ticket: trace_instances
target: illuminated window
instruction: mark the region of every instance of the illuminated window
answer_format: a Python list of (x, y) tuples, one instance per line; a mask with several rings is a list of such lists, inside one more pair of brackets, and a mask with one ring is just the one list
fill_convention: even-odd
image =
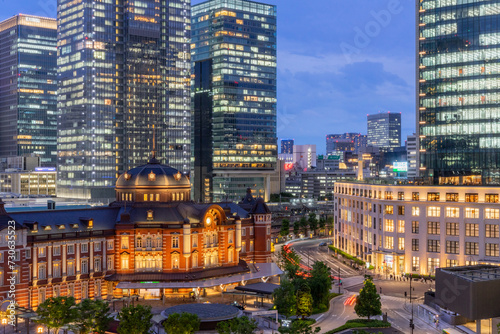
[(458, 236), (459, 234), (459, 224), (457, 223), (446, 223), (446, 235), (453, 236)]
[(403, 220), (398, 220), (398, 233), (405, 233), (405, 221)]
[(476, 193), (466, 193), (465, 196), (465, 201), (468, 202), (478, 202), (478, 194)]
[(485, 202), (490, 203), (498, 203), (499, 201), (499, 195), (497, 194), (486, 194), (485, 197)]
[(148, 194), (144, 194), (144, 201), (148, 201)]
[(121, 249), (128, 249), (129, 247), (129, 236), (121, 236)]
[(389, 219), (386, 219), (385, 222), (385, 231), (388, 232), (394, 232), (394, 221)]
[(458, 202), (459, 200), (459, 194), (457, 193), (446, 193), (446, 201), (449, 202)]
[(414, 234), (418, 234), (419, 232), (419, 222), (417, 221), (412, 221), (412, 233)]
[(412, 200), (415, 201), (419, 201), (419, 192), (412, 192)]
[(487, 219), (497, 219), (497, 221), (500, 217), (500, 209), (492, 209), (486, 208), (484, 218)]
[(385, 205), (385, 214), (393, 214), (393, 206), (391, 205)]
[(148, 210), (147, 213), (147, 220), (153, 220), (153, 212), (152, 210)]
[(447, 240), (446, 243), (446, 253), (449, 254), (458, 254), (459, 252), (459, 242), (457, 241), (453, 241)]
[(122, 254), (121, 253), (120, 259), (121, 257), (121, 269), (129, 269), (129, 258), (128, 254), (124, 254), (126, 253)]
[(412, 271), (415, 272), (419, 272), (420, 270), (420, 264), (419, 257), (412, 257)]
[(385, 248), (388, 249), (393, 249), (394, 247), (394, 241), (393, 243), (394, 238), (389, 236), (386, 236), (385, 239)]
[(420, 214), (420, 208), (418, 207), (412, 207), (412, 216), (419, 216)]
[(485, 246), (485, 254), (486, 256), (497, 257), (499, 256), (499, 246), (498, 244), (486, 243)]
[(466, 208), (465, 211), (465, 218), (468, 218), (475, 219), (479, 218), (479, 209), (475, 208)]
[(446, 217), (453, 218), (458, 218), (460, 217), (460, 213), (459, 208), (451, 207), (446, 207)]
[(403, 250), (405, 249), (404, 246), (405, 248), (404, 243), (404, 238), (400, 238), (402, 237), (398, 238), (398, 250)]
[(172, 269), (179, 269), (179, 254), (177, 253), (173, 253), (171, 256), (172, 265)]
[(439, 201), (440, 197), (440, 193), (433, 192), (429, 192), (428, 194), (427, 192), (427, 200), (430, 201)]
[(440, 217), (440, 207), (428, 207), (427, 210), (427, 216), (430, 217)]

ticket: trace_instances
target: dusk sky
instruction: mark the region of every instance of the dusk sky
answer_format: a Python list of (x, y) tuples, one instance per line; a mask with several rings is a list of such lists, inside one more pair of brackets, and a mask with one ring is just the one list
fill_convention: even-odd
[[(270, 0), (262, 2), (278, 5), (278, 139), (293, 138), (296, 144), (316, 144), (318, 153), (325, 153), (325, 136), (331, 133), (354, 132), (366, 133), (366, 114), (391, 111), (402, 113), (402, 143), (407, 135), (415, 132), (415, 7), (412, 1), (394, 0), (308, 0)], [(0, 0), (0, 21), (19, 13), (56, 17), (56, 0)], [(203, 1), (193, 0), (193, 5)]]

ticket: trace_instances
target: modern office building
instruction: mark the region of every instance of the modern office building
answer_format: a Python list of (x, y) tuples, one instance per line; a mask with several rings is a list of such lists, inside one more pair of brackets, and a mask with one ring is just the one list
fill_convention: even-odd
[(498, 187), (437, 186), (379, 185), (337, 182), (335, 186), (335, 246), (373, 265), (378, 273), (398, 275), (402, 273), (429, 274), (434, 275), (436, 268), (462, 265), (483, 264), (499, 264), (499, 215), (500, 209)]
[(388, 112), (386, 113), (380, 113), (369, 115), (367, 115), (367, 126), (368, 136), (367, 134), (368, 145), (370, 145), (381, 148), (390, 147), (401, 147), (401, 113), (394, 113)]
[(282, 139), (281, 142), (281, 154), (293, 154), (294, 139)]
[(357, 154), (359, 154), (361, 150), (367, 146), (367, 135), (363, 135), (359, 133), (344, 133), (342, 134), (330, 134), (326, 136), (326, 151), (327, 155), (336, 154), (342, 152), (354, 152)]
[(418, 161), (418, 137), (414, 134), (407, 136), (406, 148), (407, 152), (407, 165), (408, 169), (407, 174), (408, 179), (414, 179), (419, 176)]
[(500, 18), (500, 4), (496, 1), (439, 1), (424, 0), (418, 2), (417, 21), (418, 27), (417, 56), (418, 76), (417, 74), (418, 100), (417, 134), (420, 138), (420, 175), (433, 180), (435, 184), (500, 184), (500, 111), (498, 107), (500, 91), (498, 84), (498, 63), (500, 59), (500, 51), (498, 39), (499, 31), (497, 22)]
[(60, 0), (58, 6), (58, 107), (59, 116), (58, 133), (58, 183), (61, 196), (77, 198), (106, 198), (113, 197), (114, 184), (119, 174), (145, 160), (154, 150), (170, 164), (185, 174), (190, 170), (190, 54), (189, 46), (190, 30), (190, 0), (157, 1), (151, 0), (120, 2), (102, 2), (85, 5), (78, 1)]
[(56, 98), (57, 86), (57, 25), (55, 19), (19, 14), (0, 23), (0, 158), (35, 154), (40, 157), (42, 166), (56, 167), (57, 159), (57, 102)]
[(37, 196), (41, 195), (48, 196), (56, 196), (56, 167), (37, 167), (32, 171), (23, 171), (10, 169), (0, 172), (0, 193), (10, 193), (14, 195), (31, 196)]
[(245, 196), (247, 187), (253, 188), (257, 195), (269, 198), (271, 175), (275, 172), (277, 160), (276, 107), (276, 6), (246, 0), (209, 0), (192, 7), (192, 27), (191, 56), (193, 68), (192, 90), (193, 98), (193, 176), (194, 200), (202, 202), (225, 199), (238, 200)]

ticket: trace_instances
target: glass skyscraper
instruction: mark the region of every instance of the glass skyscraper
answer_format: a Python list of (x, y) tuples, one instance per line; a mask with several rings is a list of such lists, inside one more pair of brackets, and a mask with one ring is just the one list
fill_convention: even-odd
[(384, 112), (384, 113), (373, 114), (367, 116), (367, 144), (373, 146), (382, 148), (397, 147), (401, 147), (401, 113)]
[(500, 184), (500, 81), (497, 77), (500, 73), (500, 1), (458, 0), (421, 0), (416, 2), (418, 7), (418, 39), (417, 43), (418, 61), (418, 109), (417, 126), (419, 138), (420, 159), (419, 163), (420, 175), (436, 183), (459, 184)]
[(244, 197), (247, 188), (251, 188), (256, 194), (268, 198), (270, 190), (271, 176), (276, 168), (277, 154), (276, 115), (276, 6), (244, 0), (211, 0), (192, 7), (192, 36), (191, 53), (193, 68), (192, 90), (193, 98), (193, 127), (194, 199), (202, 202), (227, 199), (238, 200)]
[(58, 106), (59, 114), (58, 170), (59, 196), (83, 198), (103, 198), (114, 196), (113, 187), (117, 176), (128, 169), (144, 163), (153, 149), (153, 137), (155, 137), (157, 157), (166, 163), (186, 173), (190, 171), (190, 4), (190, 0), (93, 1), (71, 0), (58, 0), (58, 75), (59, 83)]
[(57, 155), (57, 113), (56, 103), (57, 80), (56, 65), (57, 27), (55, 19), (19, 14), (0, 23), (0, 157), (34, 155), (38, 155), (42, 166), (55, 167)]

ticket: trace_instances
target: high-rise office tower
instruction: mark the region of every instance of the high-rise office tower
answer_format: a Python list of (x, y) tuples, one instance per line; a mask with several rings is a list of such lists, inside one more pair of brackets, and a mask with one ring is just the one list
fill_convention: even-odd
[(394, 113), (389, 112), (385, 113), (382, 113), (367, 115), (367, 130), (368, 144), (380, 148), (397, 147), (401, 147), (401, 113)]
[(244, 0), (210, 0), (192, 7), (192, 50), (193, 78), (192, 82), (193, 102), (193, 120), (194, 200), (203, 202), (229, 199), (238, 200), (245, 196), (246, 188), (252, 188), (258, 196), (269, 197), (271, 177), (276, 167), (277, 153), (276, 120), (276, 6)]
[(19, 14), (0, 23), (0, 157), (34, 155), (38, 155), (42, 166), (56, 167), (57, 154), (57, 102), (56, 98), (57, 86), (56, 52), (57, 44), (57, 27), (55, 19)]
[(58, 110), (60, 115), (58, 127), (58, 173), (59, 178), (58, 195), (63, 196), (85, 198), (105, 198), (113, 195), (113, 186), (118, 175), (128, 169), (146, 162), (153, 149), (153, 137), (155, 137), (157, 157), (173, 167), (187, 173), (190, 167), (190, 0), (159, 1), (155, 0), (129, 1), (88, 1), (58, 0)]
[(282, 140), (281, 141), (281, 154), (293, 154), (294, 139), (284, 139)]
[(417, 2), (417, 39), (418, 92), (417, 131), (420, 141), (420, 176), (431, 179), (436, 183), (458, 184), (500, 184), (500, 109), (498, 105), (500, 98), (500, 89), (498, 77), (498, 63), (500, 59), (500, 5), (499, 1), (438, 1), (422, 0)]
[(329, 155), (340, 152), (355, 152), (357, 155), (361, 149), (367, 146), (367, 135), (363, 135), (359, 133), (345, 133), (341, 134), (330, 134), (326, 136), (326, 151), (327, 155)]

